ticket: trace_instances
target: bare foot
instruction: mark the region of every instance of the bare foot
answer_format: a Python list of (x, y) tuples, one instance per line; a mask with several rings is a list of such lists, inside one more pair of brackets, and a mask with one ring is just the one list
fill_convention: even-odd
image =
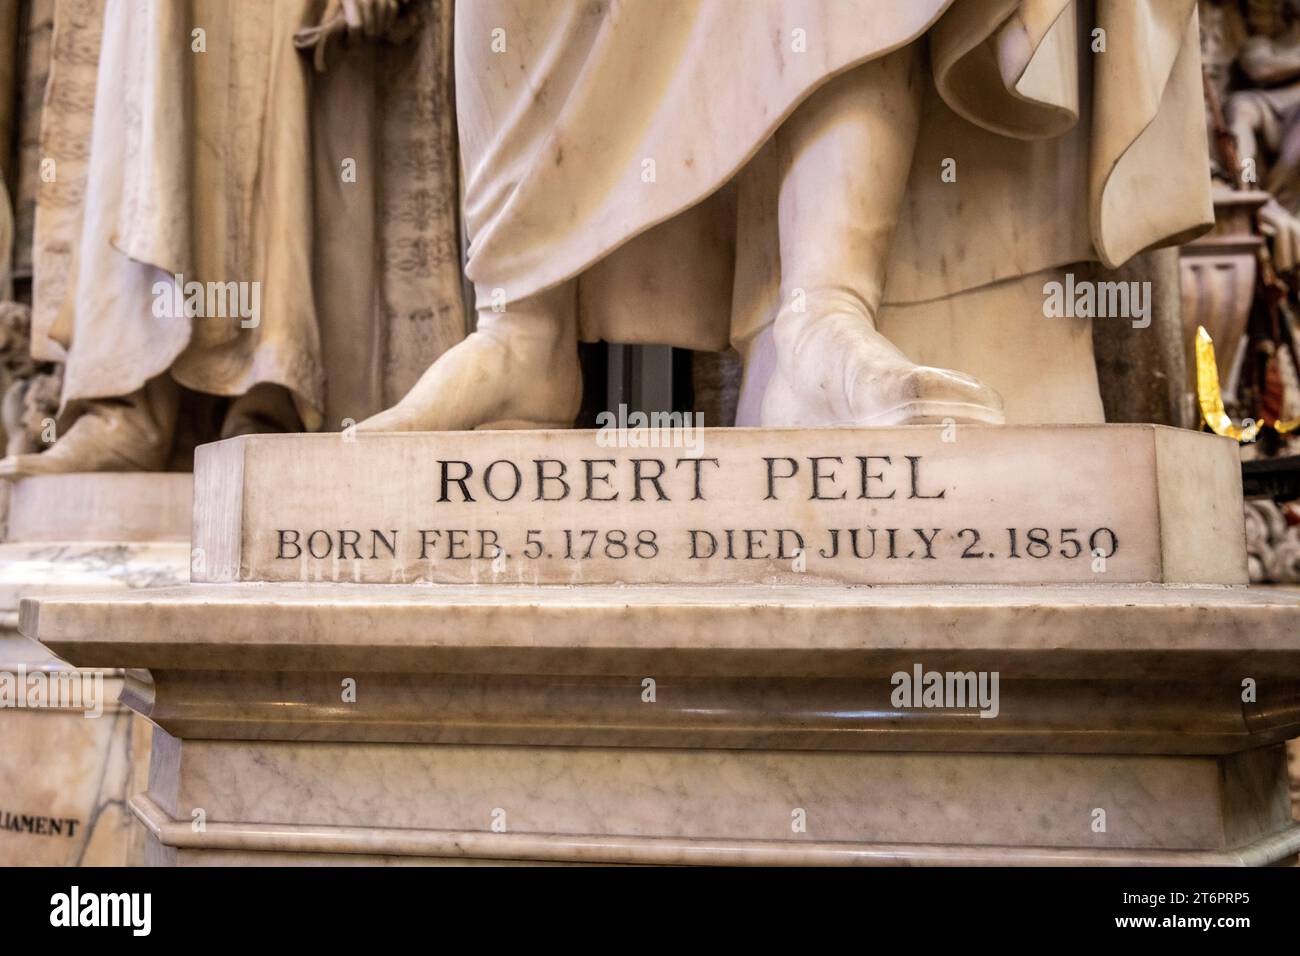
[(827, 426), (840, 425), (885, 426), (944, 422), (1003, 424), (1002, 400), (993, 389), (960, 372), (914, 364), (875, 329), (866, 306), (855, 296), (846, 292), (825, 292), (807, 296), (807, 312), (798, 313), (783, 308), (774, 325), (777, 364), (762, 400), (761, 419), (763, 426)]
[(0, 478), (13, 480), (34, 475), (86, 472), (159, 471), (166, 467), (171, 448), (172, 435), (163, 433), (154, 423), (140, 416), (141, 410), (137, 407), (112, 401), (88, 402), (87, 411), (44, 452), (13, 455), (0, 459)]
[(485, 314), (480, 320), (480, 328), (435, 361), (400, 403), (359, 423), (359, 431), (439, 431), (499, 428), (571, 428), (582, 398), (582, 377), (577, 353), (576, 336), (569, 323), (553, 322), (543, 316)]

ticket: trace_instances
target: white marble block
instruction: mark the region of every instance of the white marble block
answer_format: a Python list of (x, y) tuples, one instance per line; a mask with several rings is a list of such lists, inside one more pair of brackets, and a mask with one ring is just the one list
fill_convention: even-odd
[(886, 429), (687, 429), (659, 432), (542, 431), (241, 437), (199, 449), (194, 541), (196, 581), (325, 581), (381, 583), (566, 584), (1023, 584), (1245, 584), (1244, 527), (1235, 444), (1226, 439), (1158, 426), (920, 426)]

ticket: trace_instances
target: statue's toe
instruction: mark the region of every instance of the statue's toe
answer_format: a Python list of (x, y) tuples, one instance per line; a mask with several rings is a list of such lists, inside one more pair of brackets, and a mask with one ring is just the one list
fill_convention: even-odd
[(60, 462), (46, 453), (28, 453), (6, 456), (0, 459), (0, 479), (15, 480), (36, 475), (58, 473), (67, 469), (59, 467)]

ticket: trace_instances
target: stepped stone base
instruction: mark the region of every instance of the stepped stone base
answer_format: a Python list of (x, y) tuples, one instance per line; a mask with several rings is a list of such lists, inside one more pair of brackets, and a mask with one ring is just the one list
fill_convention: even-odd
[(306, 862), (1272, 864), (1295, 860), (1300, 831), (1289, 810), (1284, 741), (1300, 735), (1300, 599), (1247, 588), (1237, 446), (1220, 438), (1147, 426), (702, 430), (682, 449), (581, 431), (334, 436), (251, 436), (202, 448), (197, 458), (193, 584), (148, 591), (41, 597), (22, 603), (22, 630), (79, 667), (124, 667), (123, 702), (155, 725), (150, 781), (130, 804), (151, 835), (147, 859), (158, 864)]
[[(1300, 732), (1300, 601), (1234, 587), (1004, 588), (570, 588), (239, 584), (198, 585), (125, 595), (25, 602), (24, 628), (61, 654), (86, 665), (115, 659), (130, 668), (123, 700), (157, 725), (149, 787), (131, 805), (151, 833), (150, 861), (161, 863), (299, 862), (1022, 863), (1268, 864), (1292, 861), (1300, 847), (1300, 828), (1290, 816), (1283, 742)], [(896, 707), (896, 674), (924, 671), (997, 673), (997, 707)], [(1258, 702), (1242, 702), (1242, 680), (1255, 681)]]

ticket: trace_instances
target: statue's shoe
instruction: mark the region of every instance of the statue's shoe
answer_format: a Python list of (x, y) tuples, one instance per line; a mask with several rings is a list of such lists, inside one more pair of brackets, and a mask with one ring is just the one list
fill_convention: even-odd
[(0, 477), (11, 480), (36, 475), (88, 472), (158, 471), (165, 469), (170, 452), (171, 436), (162, 436), (157, 429), (133, 421), (135, 409), (130, 406), (95, 402), (52, 446), (43, 452), (11, 455), (0, 460)]
[(885, 426), (947, 422), (997, 424), (1005, 423), (1001, 397), (992, 389), (965, 373), (915, 364), (875, 329), (866, 309), (855, 296), (839, 293), (808, 298), (808, 312), (782, 311), (775, 323), (776, 366), (764, 394), (761, 409), (761, 423), (768, 427)]
[(400, 403), (359, 423), (358, 431), (435, 431), (516, 428), (571, 428), (581, 405), (582, 377), (575, 344), (558, 344), (542, 338), (476, 331), (436, 360)]

